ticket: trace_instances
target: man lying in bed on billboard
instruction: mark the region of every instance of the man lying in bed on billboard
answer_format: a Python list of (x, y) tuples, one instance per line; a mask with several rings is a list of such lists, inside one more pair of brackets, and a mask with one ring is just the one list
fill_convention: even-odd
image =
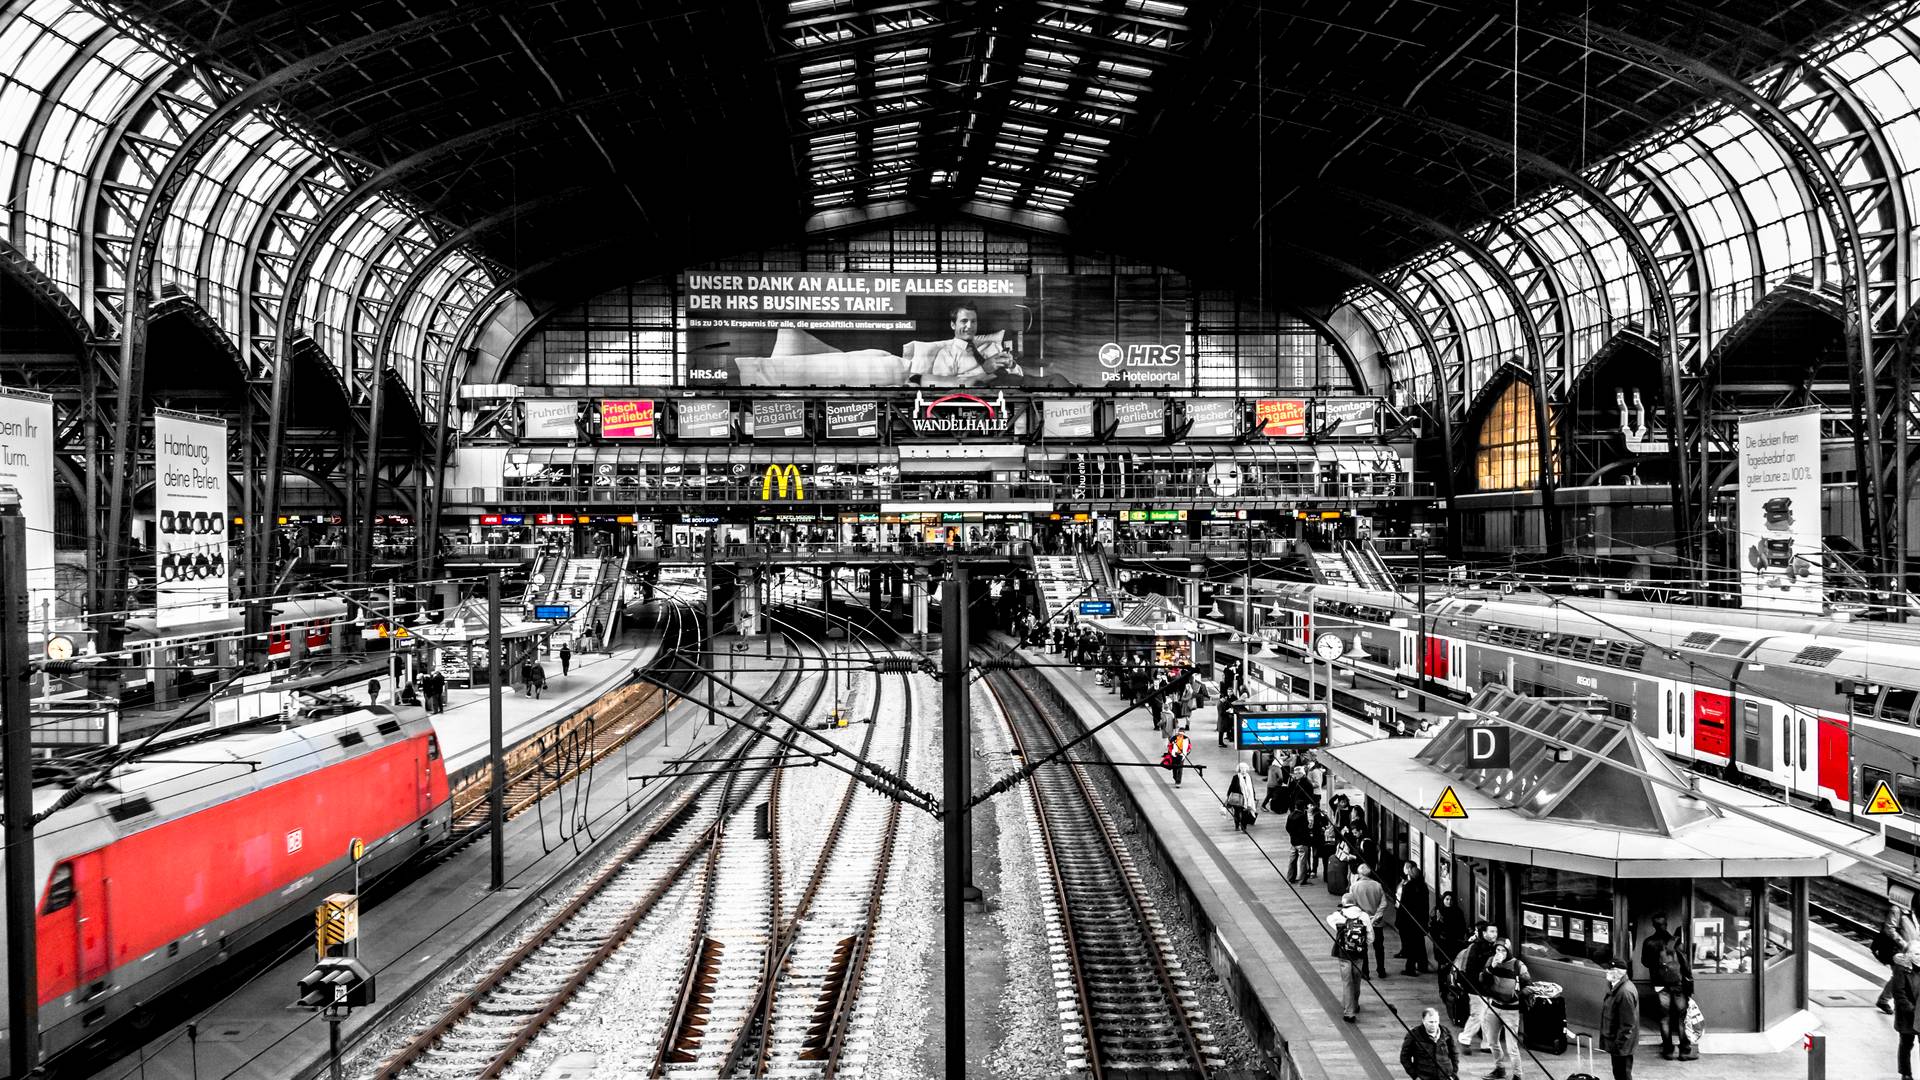
[(900, 356), (878, 349), (838, 350), (801, 330), (782, 328), (770, 356), (736, 358), (739, 380), (743, 385), (817, 385), (862, 386), (907, 385), (942, 386), (993, 386), (1026, 385), (1043, 381), (1026, 375), (1012, 346), (1005, 341), (1006, 331), (978, 333), (979, 311), (971, 301), (959, 301), (947, 313), (953, 336), (941, 341), (907, 341)]

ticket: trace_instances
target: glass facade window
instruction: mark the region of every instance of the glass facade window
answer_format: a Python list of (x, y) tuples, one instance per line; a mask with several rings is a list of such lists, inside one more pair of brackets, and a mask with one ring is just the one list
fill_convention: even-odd
[(1784, 879), (1768, 881), (1765, 944), (1765, 962), (1768, 966), (1792, 956), (1796, 950), (1792, 901), (1792, 881)]
[(1749, 973), (1753, 970), (1753, 952), (1755, 945), (1755, 882), (1750, 879), (1696, 880), (1687, 930), (1691, 961), (1696, 975)]
[(1523, 959), (1570, 963), (1598, 969), (1615, 954), (1618, 939), (1614, 907), (1614, 884), (1611, 880), (1585, 874), (1539, 867), (1526, 867), (1521, 884), (1520, 901), (1521, 923), (1520, 948)]
[(1476, 489), (1484, 492), (1528, 490), (1537, 486), (1539, 478), (1539, 455), (1532, 386), (1527, 381), (1516, 379), (1500, 394), (1480, 427), (1475, 459)]

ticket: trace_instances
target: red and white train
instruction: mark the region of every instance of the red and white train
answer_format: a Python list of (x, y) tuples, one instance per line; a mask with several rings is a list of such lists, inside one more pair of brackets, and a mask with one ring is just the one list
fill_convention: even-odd
[[(1920, 834), (1920, 729), (1920, 628), (1880, 623), (1849, 623), (1818, 616), (1641, 603), (1533, 593), (1460, 592), (1428, 595), (1425, 671), (1453, 699), (1465, 701), (1489, 681), (1535, 696), (1582, 699), (1632, 723), (1655, 744), (1676, 758), (1722, 768), (1728, 775), (1837, 811), (1861, 810), (1882, 779), (1895, 791), (1908, 815), (1893, 828)], [(1391, 685), (1411, 685), (1416, 678), (1419, 622), (1415, 601), (1405, 594), (1338, 585), (1256, 581), (1254, 622), (1282, 647), (1302, 652), (1310, 636), (1332, 632), (1346, 639), (1356, 670)], [(1221, 600), (1222, 616), (1233, 626), (1243, 625), (1238, 600)]]
[[(308, 913), (328, 893), (351, 888), (349, 845), (357, 837), (367, 846), (361, 876), (375, 875), (446, 837), (450, 828), (449, 784), (437, 736), (425, 719), (406, 720), (381, 707), (362, 708), (294, 723), (243, 729), (144, 755), (114, 770), (110, 782), (55, 813), (35, 829), (35, 868), (44, 875), (38, 893), (38, 979), (43, 1055), (83, 1043), (112, 1020)], [(36, 812), (52, 806), (69, 788), (48, 783), (33, 790)]]

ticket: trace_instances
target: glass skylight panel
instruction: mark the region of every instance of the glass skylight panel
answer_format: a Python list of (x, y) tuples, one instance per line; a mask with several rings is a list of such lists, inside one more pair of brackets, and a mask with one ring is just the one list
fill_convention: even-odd
[(1138, 100), (1139, 95), (1130, 91), (1114, 89), (1109, 87), (1094, 84), (1088, 86), (1086, 92), (1089, 97), (1123, 105), (1130, 105)]
[(1021, 74), (1017, 80), (1020, 85), (1043, 92), (1058, 93), (1063, 93), (1068, 89), (1070, 84), (1063, 80), (1050, 78), (1045, 78), (1030, 74)]
[(851, 77), (857, 70), (857, 62), (850, 58), (840, 58), (832, 60), (803, 65), (800, 69), (800, 82), (804, 85), (820, 81), (838, 79)]
[(925, 72), (910, 72), (898, 76), (876, 77), (873, 83), (878, 92), (896, 92), (907, 89), (923, 86), (927, 80)]
[(1128, 10), (1159, 18), (1174, 19), (1184, 18), (1188, 10), (1187, 5), (1166, 0), (1125, 0), (1122, 6)]
[(1097, 65), (1097, 69), (1101, 74), (1109, 77), (1127, 79), (1144, 82), (1154, 74), (1154, 70), (1144, 65), (1114, 60), (1100, 60)]

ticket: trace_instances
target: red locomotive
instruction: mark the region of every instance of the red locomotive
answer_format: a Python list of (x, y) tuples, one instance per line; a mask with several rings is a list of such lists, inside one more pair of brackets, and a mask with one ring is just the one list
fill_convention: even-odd
[[(322, 895), (341, 889), (352, 838), (366, 842), (362, 876), (379, 873), (447, 836), (450, 826), (449, 788), (438, 739), (426, 719), (406, 720), (381, 707), (361, 707), (299, 722), (223, 733), (146, 754), (114, 770), (110, 782), (42, 821), (35, 834), (36, 869), (43, 875), (38, 914), (38, 977), (43, 1054), (52, 1054), (86, 1040), (110, 1021), (309, 912)], [(68, 788), (48, 783), (34, 790), (36, 812), (55, 803)]]

